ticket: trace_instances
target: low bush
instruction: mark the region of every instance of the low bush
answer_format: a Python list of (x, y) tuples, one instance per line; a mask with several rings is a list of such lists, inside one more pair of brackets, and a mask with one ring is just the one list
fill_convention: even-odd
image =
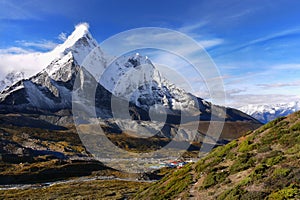
[(277, 164), (285, 158), (281, 155), (280, 155), (266, 159), (265, 163), (269, 166), (272, 166)]
[(252, 182), (252, 178), (249, 176), (247, 176), (247, 177), (241, 180), (238, 185), (243, 186), (245, 186)]
[(239, 186), (236, 187), (231, 189), (229, 189), (225, 191), (220, 195), (217, 198), (217, 200), (240, 200), (243, 193), (244, 195), (245, 193), (245, 191)]
[(258, 180), (262, 179), (264, 174), (268, 168), (269, 167), (263, 164), (259, 164), (259, 165), (255, 167), (254, 171), (250, 174), (251, 180)]
[(297, 194), (299, 198), (300, 192), (299, 188), (293, 187), (294, 186), (290, 187), (284, 188), (276, 192), (271, 193), (268, 197), (268, 199), (273, 200), (278, 200), (293, 199), (297, 199), (295, 198)]
[(297, 123), (293, 125), (290, 129), (290, 130), (295, 131), (300, 131), (300, 123)]
[(240, 199), (245, 200), (259, 200), (266, 199), (264, 198), (268, 195), (267, 194), (261, 191), (247, 191), (246, 193), (242, 194)]
[(269, 129), (273, 127), (280, 122), (286, 118), (287, 117), (280, 117), (266, 124), (259, 129), (259, 131), (260, 133), (265, 131), (265, 130)]
[(228, 177), (229, 173), (226, 171), (224, 171), (222, 172), (217, 173), (213, 172), (209, 173), (207, 176), (204, 180), (202, 187), (206, 189), (212, 186), (222, 182)]
[(258, 145), (258, 147), (257, 152), (260, 153), (264, 153), (268, 152), (272, 150), (270, 146), (271, 145)]
[(252, 150), (256, 147), (256, 145), (248, 139), (245, 140), (239, 145), (238, 152), (248, 152)]
[(286, 177), (291, 171), (291, 169), (287, 168), (276, 168), (273, 172), (272, 176), (277, 177)]
[(238, 157), (232, 165), (229, 170), (230, 170), (230, 174), (236, 173), (254, 166), (255, 162), (255, 157), (254, 159), (253, 154), (247, 153), (245, 153), (239, 156)]
[(286, 152), (286, 154), (295, 154), (299, 152), (300, 152), (300, 144), (295, 144), (293, 147), (289, 148)]

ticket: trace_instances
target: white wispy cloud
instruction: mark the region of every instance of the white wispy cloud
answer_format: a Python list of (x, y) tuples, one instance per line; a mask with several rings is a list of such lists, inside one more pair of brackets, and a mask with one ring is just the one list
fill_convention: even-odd
[(300, 27), (295, 27), (297, 28), (293, 28), (277, 32), (278, 33), (275, 33), (259, 38), (249, 42), (248, 45), (251, 45), (264, 42), (275, 39), (282, 37), (291, 35), (292, 34), (300, 34)]
[(247, 89), (245, 88), (233, 88), (235, 89), (226, 90), (226, 96), (228, 97), (232, 97), (233, 96), (247, 91)]
[(33, 53), (29, 53), (9, 54), (0, 54), (0, 61), (1, 59), (0, 66), (0, 74), (3, 78), (6, 74), (12, 71), (20, 71), (25, 72), (26, 75), (32, 75), (43, 69), (47, 64), (49, 64), (47, 59), (46, 58), (46, 53), (35, 52)]
[[(141, 46), (139, 47), (148, 46), (159, 46), (157, 45), (163, 46), (167, 49), (174, 49), (174, 51), (181, 52), (184, 54), (191, 54), (199, 49), (197, 46), (184, 43), (189, 36), (193, 40), (199, 45), (203, 47), (204, 49), (214, 47), (222, 44), (225, 41), (221, 38), (217, 38), (209, 35), (203, 35), (202, 31), (198, 29), (203, 26), (204, 26), (205, 22), (202, 22), (197, 24), (180, 27), (177, 30), (177, 32), (171, 32), (159, 30), (155, 28), (136, 29), (136, 31), (130, 31), (130, 34), (126, 35), (126, 31), (122, 36), (122, 43), (116, 44), (122, 50), (122, 44), (127, 48), (131, 46)], [(117, 35), (116, 38), (120, 41)]]
[(208, 24), (208, 22), (206, 21), (202, 21), (197, 23), (186, 25), (187, 26), (183, 26), (177, 29), (178, 31), (189, 34), (189, 33), (193, 33), (201, 28), (202, 28)]
[(229, 15), (224, 18), (227, 19), (231, 19), (229, 20), (236, 19), (241, 19), (241, 18), (246, 16), (249, 15), (253, 14), (262, 8), (263, 7), (255, 6), (257, 7), (252, 6), (254, 7), (242, 9), (239, 11), (233, 12), (229, 14), (227, 14)]
[(299, 100), (299, 93), (300, 83), (299, 79), (300, 71), (300, 63), (291, 63), (271, 64), (267, 62), (262, 63), (237, 61), (239, 62), (219, 66), (224, 74), (229, 73), (229, 79), (223, 79), (225, 84), (227, 101), (227, 106), (236, 107), (252, 104), (277, 103), (285, 103), (297, 100)]
[(22, 54), (33, 53), (31, 52), (33, 51), (29, 50), (19, 47), (11, 47), (4, 49), (0, 49), (0, 54)]
[(51, 61), (51, 50), (55, 48), (58, 44), (54, 42), (49, 40), (33, 41), (26, 41), (22, 40), (15, 43), (19, 45), (18, 47), (11, 47), (0, 49), (0, 78), (4, 76), (8, 73), (12, 71), (20, 71), (25, 72), (26, 76), (30, 76), (40, 71), (48, 65)]
[(300, 81), (293, 81), (293, 82), (277, 83), (270, 83), (258, 84), (256, 85), (264, 89), (278, 88), (287, 87), (296, 87), (300, 86)]
[(25, 0), (23, 3), (22, 1), (17, 3), (9, 0), (1, 0), (0, 3), (0, 19), (20, 20), (34, 19), (36, 20), (41, 18), (33, 13), (31, 10), (24, 8), (24, 4), (26, 4)]
[(238, 108), (251, 104), (261, 105), (270, 104), (286, 103), (300, 100), (300, 96), (298, 95), (294, 95), (274, 94), (268, 94), (262, 95), (264, 94), (259, 94), (251, 93), (253, 94), (249, 94), (235, 95), (229, 99), (228, 100), (228, 105), (232, 107)]
[(300, 34), (300, 27), (296, 27), (294, 28), (288, 29), (274, 33), (258, 38), (241, 45), (233, 49), (228, 51), (227, 53), (231, 53), (237, 51), (239, 51), (248, 47), (257, 45), (263, 43), (273, 40), (278, 39), (282, 37), (286, 37), (295, 34)]
[(178, 31), (183, 33), (186, 34), (191, 37), (201, 45), (202, 47), (207, 48), (213, 47), (216, 46), (220, 45), (225, 41), (221, 38), (218, 38), (208, 35), (204, 33), (205, 27), (210, 23), (207, 21), (200, 21), (200, 22), (183, 26), (177, 29)]
[[(38, 72), (44, 68), (52, 61), (51, 52), (55, 47), (59, 45), (59, 44), (51, 40), (45, 40), (33, 41), (19, 40), (14, 42), (19, 46), (8, 47), (0, 49), (0, 78), (4, 76), (8, 73), (12, 71), (23, 71), (28, 77)], [(60, 33), (57, 37), (64, 42), (67, 38), (66, 33)]]
[(33, 48), (37, 48), (43, 50), (50, 50), (56, 47), (58, 44), (52, 41), (48, 40), (34, 41), (30, 41), (20, 40), (15, 42), (20, 45), (20, 46)]
[(288, 63), (284, 64), (272, 65), (271, 66), (267, 68), (270, 68), (270, 70), (299, 70), (300, 72), (300, 63)]
[(59, 34), (58, 39), (62, 41), (65, 41), (67, 38), (67, 34), (63, 32)]

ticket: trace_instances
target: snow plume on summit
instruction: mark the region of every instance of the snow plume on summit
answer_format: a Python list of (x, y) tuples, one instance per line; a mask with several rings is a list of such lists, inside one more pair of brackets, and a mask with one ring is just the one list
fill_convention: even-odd
[[(34, 52), (29, 50), (20, 51), (15, 53), (0, 51), (0, 61), (1, 59), (0, 68), (0, 80), (4, 80), (5, 76), (13, 71), (19, 71), (23, 72), (27, 76), (24, 78), (28, 78), (35, 74), (39, 72), (51, 63), (55, 59), (59, 59), (62, 55), (66, 55), (71, 49), (75, 44), (79, 39), (85, 36), (90, 38), (90, 34), (88, 30), (89, 26), (87, 23), (81, 23), (76, 25), (74, 30), (72, 34), (67, 37), (63, 44), (60, 44), (52, 50), (48, 52)], [(96, 41), (92, 38), (91, 44), (96, 45)], [(78, 61), (82, 61), (84, 59), (77, 56)]]
[[(44, 64), (39, 63), (37, 59), (36, 65), (41, 65), (42, 69), (29, 77), (11, 85), (3, 90), (0, 94), (0, 100), (2, 108), (7, 112), (11, 109), (21, 111), (32, 112), (37, 110), (42, 111), (56, 111), (62, 109), (71, 109), (72, 99), (72, 92), (75, 79), (77, 75), (83, 73), (84, 75), (80, 76), (81, 80), (87, 84), (93, 82), (95, 86), (99, 83), (92, 76), (96, 74), (94, 69), (100, 69), (100, 72), (103, 72), (106, 65), (107, 60), (96, 41), (91, 35), (88, 30), (88, 25), (84, 23), (76, 26), (72, 34), (66, 39), (64, 43), (59, 45), (51, 51), (43, 54), (39, 55), (39, 59), (42, 59)], [(101, 94), (109, 93), (105, 89), (100, 86)], [(93, 73), (91, 76), (89, 72)]]

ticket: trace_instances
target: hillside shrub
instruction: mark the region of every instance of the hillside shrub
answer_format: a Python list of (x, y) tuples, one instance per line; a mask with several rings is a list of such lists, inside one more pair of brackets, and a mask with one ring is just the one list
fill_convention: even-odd
[(212, 186), (222, 182), (228, 177), (229, 173), (226, 171), (224, 171), (222, 172), (217, 173), (213, 172), (209, 173), (207, 176), (204, 180), (202, 187), (206, 189)]
[(290, 129), (290, 130), (295, 131), (300, 131), (300, 123), (297, 123), (293, 125)]
[(251, 179), (254, 180), (258, 180), (262, 179), (264, 174), (268, 168), (269, 167), (263, 164), (259, 164), (259, 165), (255, 167), (254, 171), (250, 174)]
[(246, 193), (242, 194), (240, 199), (243, 200), (259, 200), (266, 199), (264, 198), (268, 195), (264, 192), (260, 191), (247, 191)]
[(245, 186), (252, 182), (252, 178), (249, 176), (246, 177), (240, 181), (238, 185), (243, 186)]
[(272, 128), (278, 123), (285, 119), (287, 117), (280, 117), (266, 124), (259, 129), (259, 133), (261, 133), (267, 130), (268, 129)]
[(248, 152), (252, 150), (256, 147), (256, 146), (257, 145), (252, 142), (248, 140), (250, 139), (247, 139), (245, 140), (239, 145), (238, 152)]
[(270, 146), (271, 145), (258, 145), (258, 147), (257, 152), (260, 153), (264, 153), (268, 152), (272, 150)]
[(272, 166), (277, 164), (285, 158), (281, 155), (277, 155), (279, 156), (272, 157), (267, 159), (265, 163), (269, 166)]
[(299, 188), (291, 187), (286, 187), (288, 188), (284, 188), (276, 192), (271, 193), (268, 197), (269, 200), (279, 200), (292, 199), (296, 199), (295, 197), (300, 194)]
[(289, 148), (286, 152), (286, 154), (295, 154), (299, 152), (300, 152), (300, 144), (295, 144), (293, 147)]
[(276, 168), (273, 172), (272, 176), (277, 177), (286, 177), (291, 171), (291, 169), (287, 168)]
[(235, 187), (231, 189), (229, 189), (225, 191), (220, 195), (217, 198), (217, 200), (239, 200), (241, 199), (241, 195), (245, 193), (245, 192), (240, 186), (236, 186), (238, 187)]
[(245, 153), (239, 156), (238, 157), (232, 165), (229, 170), (230, 170), (230, 174), (233, 174), (249, 168), (254, 166), (255, 162), (255, 158), (252, 156), (254, 155), (249, 153)]

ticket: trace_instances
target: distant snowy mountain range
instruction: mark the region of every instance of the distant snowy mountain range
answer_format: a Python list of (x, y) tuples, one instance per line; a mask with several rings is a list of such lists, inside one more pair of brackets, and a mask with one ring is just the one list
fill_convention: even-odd
[(269, 105), (250, 105), (239, 108), (242, 111), (255, 118), (263, 123), (266, 123), (275, 119), (282, 116), (286, 116), (290, 114), (299, 110), (300, 110), (300, 101), (295, 101), (297, 102), (284, 103)]

